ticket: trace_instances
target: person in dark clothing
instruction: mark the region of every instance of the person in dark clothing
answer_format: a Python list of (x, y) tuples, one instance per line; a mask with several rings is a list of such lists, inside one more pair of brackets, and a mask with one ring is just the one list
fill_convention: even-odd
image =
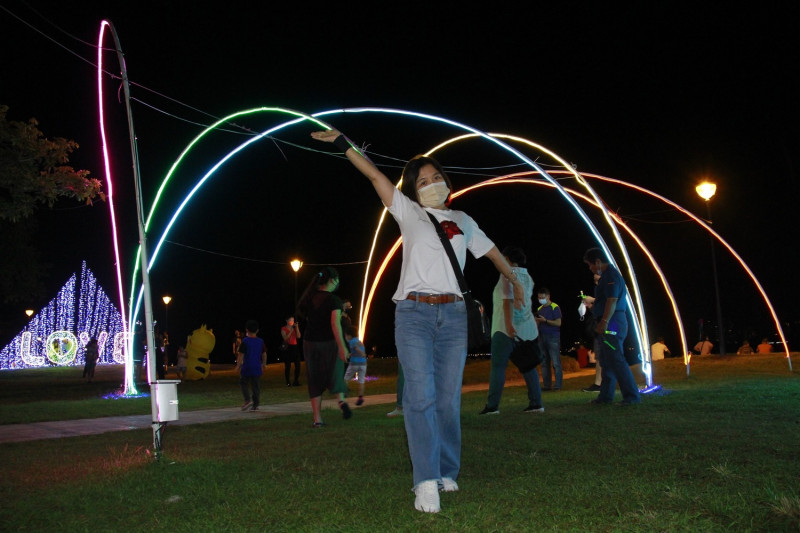
[(83, 377), (88, 377), (88, 382), (92, 382), (94, 376), (96, 364), (99, 357), (98, 339), (93, 338), (86, 344), (85, 363), (83, 373)]
[(324, 267), (313, 278), (304, 292), (298, 303), (297, 316), (305, 319), (307, 324), (303, 344), (309, 395), (314, 419), (313, 427), (318, 428), (324, 426), (321, 414), (321, 401), (323, 393), (326, 389), (339, 396), (339, 406), (345, 419), (349, 419), (353, 414), (344, 399), (347, 389), (343, 379), (347, 350), (341, 325), (342, 321), (342, 301), (332, 293), (339, 287), (339, 274), (333, 267)]

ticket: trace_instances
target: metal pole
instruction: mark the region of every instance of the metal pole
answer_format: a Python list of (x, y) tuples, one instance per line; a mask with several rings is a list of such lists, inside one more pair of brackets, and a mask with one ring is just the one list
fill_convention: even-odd
[(112, 22), (108, 21), (113, 36), (120, 65), (128, 122), (131, 151), (137, 213), (137, 222), (141, 251), (141, 265), (147, 347), (147, 368), (148, 382), (151, 386), (151, 402), (154, 454), (156, 460), (160, 459), (162, 451), (160, 433), (162, 423), (157, 421), (158, 412), (156, 388), (152, 386), (157, 381), (156, 368), (156, 347), (153, 328), (153, 311), (148, 268), (149, 259), (147, 250), (143, 211), (138, 153), (131, 109), (129, 82), (124, 57), (116, 30)]
[[(725, 334), (721, 308), (717, 266), (716, 261), (715, 246), (713, 236), (709, 235), (709, 240), (710, 240), (713, 275), (716, 301), (716, 309), (719, 337), (719, 345), (720, 355), (726, 355)], [(713, 224), (710, 208), (710, 200), (706, 200), (707, 213), (710, 224)]]

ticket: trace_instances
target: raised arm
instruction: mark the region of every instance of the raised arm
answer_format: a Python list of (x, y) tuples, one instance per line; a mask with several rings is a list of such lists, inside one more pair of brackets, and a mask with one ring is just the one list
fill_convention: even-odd
[(340, 140), (335, 143), (337, 147), (343, 149), (346, 156), (356, 169), (369, 179), (385, 207), (391, 207), (394, 193), (395, 187), (385, 174), (384, 174), (367, 158), (351, 146), (345, 150), (342, 141), (347, 142), (342, 134), (336, 130), (328, 130), (312, 132), (311, 136), (315, 139), (325, 142), (334, 143), (337, 139), (337, 137), (342, 136)]

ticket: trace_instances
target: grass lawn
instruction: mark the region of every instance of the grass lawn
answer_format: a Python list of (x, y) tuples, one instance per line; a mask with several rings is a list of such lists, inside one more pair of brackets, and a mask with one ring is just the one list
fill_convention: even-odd
[[(800, 380), (779, 355), (761, 356), (693, 359), (689, 378), (681, 361), (670, 359), (656, 363), (653, 380), (664, 388), (646, 397), (641, 407), (589, 406), (590, 395), (579, 390), (592, 382), (590, 377), (566, 379), (564, 391), (544, 394), (545, 414), (521, 413), (527, 402), (524, 387), (507, 387), (497, 416), (478, 416), (487, 392), (465, 393), (462, 407), (463, 451), (460, 492), (442, 494), (442, 512), (434, 515), (414, 511), (411, 474), (402, 419), (386, 419), (387, 405), (364, 406), (348, 421), (327, 415), (328, 427), (313, 431), (308, 414), (187, 426), (168, 426), (164, 436), (164, 457), (158, 462), (151, 460), (152, 431), (144, 430), (0, 445), (0, 531), (350, 531), (798, 531), (800, 527)], [(149, 399), (103, 401), (101, 394), (119, 385), (113, 378), (88, 385), (79, 379), (80, 369), (0, 372), (0, 423), (20, 423), (19, 416), (75, 417), (149, 413)], [(179, 384), (181, 410), (241, 404), (235, 374), (216, 371), (208, 380)], [(304, 388), (285, 388), (281, 367), (272, 365), (263, 381), (267, 403), (307, 400)], [(367, 393), (393, 393), (395, 385), (393, 360), (370, 361), (369, 374), (379, 378), (367, 384)], [(489, 370), (488, 360), (469, 360), (464, 382), (486, 381)], [(510, 368), (508, 378), (519, 376)]]

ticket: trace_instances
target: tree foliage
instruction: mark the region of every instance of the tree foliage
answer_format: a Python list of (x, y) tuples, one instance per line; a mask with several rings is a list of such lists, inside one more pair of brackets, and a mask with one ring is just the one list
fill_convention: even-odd
[(89, 170), (76, 170), (67, 164), (69, 156), (79, 145), (74, 141), (62, 138), (47, 139), (38, 128), (38, 122), (32, 118), (25, 122), (7, 121), (8, 106), (0, 105), (0, 220), (17, 222), (32, 215), (38, 207), (45, 205), (51, 208), (58, 198), (67, 197), (91, 204), (92, 200), (99, 197), (105, 200), (100, 180), (89, 178)]
[(43, 296), (44, 291), (42, 280), (48, 266), (34, 244), (37, 224), (34, 215), (37, 209), (47, 206), (52, 207), (59, 198), (70, 198), (90, 204), (97, 198), (105, 200), (100, 181), (89, 177), (89, 170), (76, 170), (68, 165), (70, 154), (79, 147), (76, 142), (62, 138), (47, 139), (38, 128), (38, 122), (32, 118), (25, 122), (7, 121), (8, 106), (0, 105), (0, 299), (5, 303), (28, 301)]

